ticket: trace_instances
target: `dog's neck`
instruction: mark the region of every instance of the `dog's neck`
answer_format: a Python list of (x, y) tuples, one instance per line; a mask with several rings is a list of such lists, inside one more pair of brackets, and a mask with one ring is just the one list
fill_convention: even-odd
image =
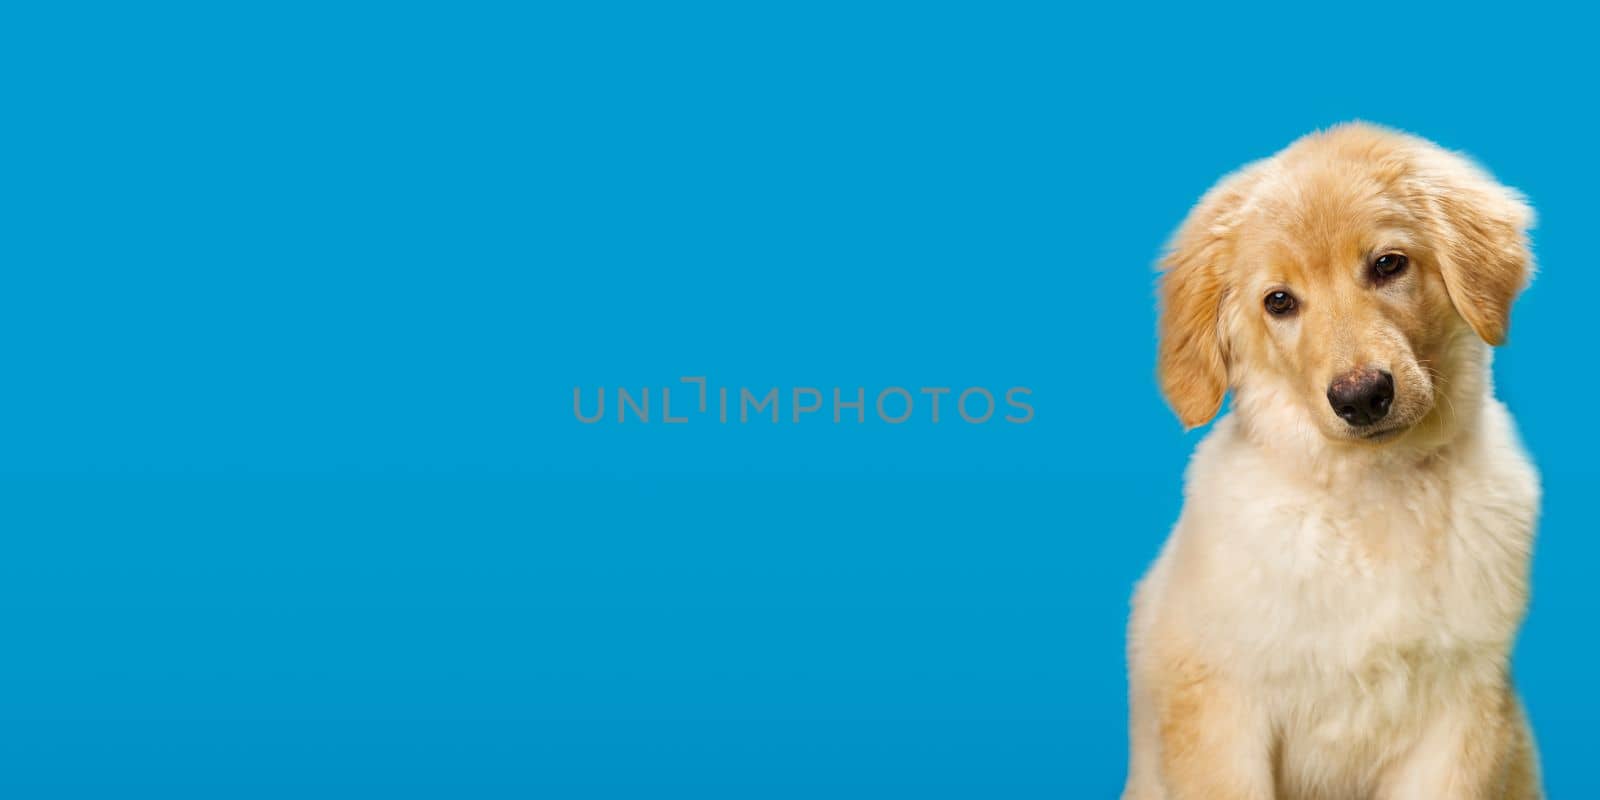
[(1428, 414), (1398, 438), (1379, 444), (1331, 439), (1307, 416), (1308, 412), (1289, 388), (1268, 382), (1234, 387), (1233, 415), (1236, 419), (1235, 434), (1290, 474), (1296, 474), (1327, 487), (1362, 482), (1394, 469), (1439, 468), (1471, 443), (1481, 417), (1492, 396), (1491, 349), (1475, 336), (1454, 337), (1430, 368), (1434, 376), (1434, 403)]

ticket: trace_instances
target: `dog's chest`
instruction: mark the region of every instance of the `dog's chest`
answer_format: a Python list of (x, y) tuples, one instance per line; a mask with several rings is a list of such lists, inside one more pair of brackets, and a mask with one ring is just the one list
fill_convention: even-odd
[(1365, 676), (1378, 683), (1388, 674), (1420, 676), (1419, 664), (1476, 652), (1504, 652), (1523, 612), (1534, 500), (1513, 478), (1484, 482), (1452, 470), (1408, 474), (1398, 481), (1375, 480), (1328, 492), (1311, 489), (1281, 491), (1267, 503), (1245, 491), (1235, 498), (1233, 550), (1251, 559), (1243, 570), (1235, 569), (1229, 599), (1237, 626), (1229, 635), (1254, 654), (1253, 662), (1263, 682), (1287, 681), (1300, 687), (1328, 676)]
[(1502, 685), (1511, 643), (1526, 606), (1528, 569), (1539, 492), (1534, 470), (1520, 450), (1502, 408), (1491, 406), (1475, 438), (1423, 459), (1371, 457), (1343, 462), (1343, 474), (1332, 474), (1328, 459), (1301, 465), (1245, 440), (1226, 418), (1197, 452), (1189, 472), (1184, 512), (1176, 533), (1139, 593), (1132, 632), (1136, 643), (1153, 648), (1169, 635), (1199, 662), (1227, 675), (1271, 726), (1275, 777), (1282, 797), (1369, 797), (1384, 771), (1436, 724), (1435, 710), (1459, 705), (1453, 700)]
[(1235, 597), (1251, 599), (1234, 608), (1237, 640), (1251, 656), (1240, 661), (1279, 731), (1279, 773), (1286, 786), (1344, 787), (1360, 797), (1377, 777), (1373, 770), (1396, 755), (1381, 749), (1414, 740), (1428, 723), (1427, 713), (1473, 680), (1497, 680), (1523, 610), (1533, 498), (1481, 486), (1457, 475), (1415, 475), (1405, 487), (1370, 487), (1353, 502), (1309, 495), (1291, 499), (1239, 531), (1260, 555)]

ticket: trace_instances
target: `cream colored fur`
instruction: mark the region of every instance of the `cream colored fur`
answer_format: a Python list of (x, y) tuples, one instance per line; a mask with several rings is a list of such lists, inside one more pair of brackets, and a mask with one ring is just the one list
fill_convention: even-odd
[[(1538, 479), (1504, 406), (1492, 397), (1490, 345), (1505, 336), (1511, 302), (1532, 269), (1524, 234), (1532, 216), (1523, 201), (1466, 160), (1413, 137), (1358, 123), (1315, 134), (1227, 179), (1195, 208), (1164, 263), (1161, 373), (1164, 390), (1187, 425), (1201, 424), (1217, 411), (1224, 387), (1233, 391), (1233, 407), (1199, 444), (1188, 470), (1184, 509), (1162, 552), (1137, 589), (1129, 632), (1131, 756), (1124, 800), (1461, 800), (1542, 798), (1533, 742), (1510, 679), (1509, 655), (1527, 603), (1530, 554), (1539, 501)], [(1347, 429), (1322, 396), (1332, 376), (1365, 365), (1394, 373), (1396, 430), (1368, 441)], [(1379, 286), (1370, 278), (1369, 261), (1385, 249), (1409, 255), (1411, 274)], [(1281, 287), (1294, 291), (1302, 306), (1289, 320), (1262, 312), (1263, 293)]]

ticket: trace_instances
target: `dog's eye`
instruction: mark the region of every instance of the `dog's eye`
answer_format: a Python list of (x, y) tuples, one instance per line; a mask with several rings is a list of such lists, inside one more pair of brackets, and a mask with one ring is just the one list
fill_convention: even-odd
[(1408, 259), (1405, 255), (1397, 253), (1388, 253), (1380, 256), (1373, 262), (1372, 269), (1375, 277), (1380, 281), (1394, 277), (1404, 271), (1408, 265)]
[(1293, 295), (1281, 290), (1269, 293), (1264, 300), (1264, 306), (1269, 313), (1281, 316), (1293, 312), (1297, 306), (1297, 302)]

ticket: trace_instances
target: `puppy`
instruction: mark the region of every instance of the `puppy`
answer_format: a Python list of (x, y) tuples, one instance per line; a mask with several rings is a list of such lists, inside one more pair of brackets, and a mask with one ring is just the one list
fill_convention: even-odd
[(1159, 374), (1162, 390), (1185, 427), (1211, 421), (1231, 389), (1233, 406), (1198, 446), (1189, 468), (1182, 516), (1135, 594), (1129, 633), (1131, 759), (1124, 800), (1342, 799), (1451, 800), (1542, 797), (1536, 751), (1509, 673), (1509, 655), (1527, 603), (1532, 540), (1539, 498), (1538, 478), (1491, 386), (1490, 348), (1506, 338), (1511, 304), (1530, 276), (1529, 206), (1465, 158), (1418, 138), (1362, 123), (1313, 134), (1221, 180), (1189, 214), (1162, 261)]

